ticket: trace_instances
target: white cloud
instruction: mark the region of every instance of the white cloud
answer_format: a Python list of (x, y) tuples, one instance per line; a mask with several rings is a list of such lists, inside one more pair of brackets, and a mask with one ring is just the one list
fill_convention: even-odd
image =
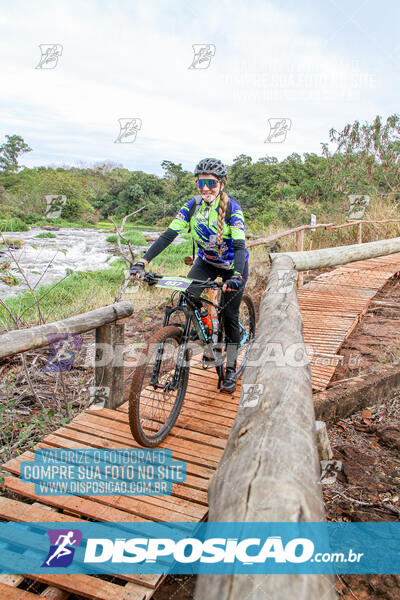
[[(203, 155), (216, 155), (230, 163), (236, 154), (247, 153), (257, 158), (270, 153), (282, 158), (292, 152), (320, 151), (320, 141), (326, 141), (330, 127), (338, 127), (365, 114), (367, 118), (376, 114), (375, 81), (357, 83), (365, 68), (356, 62), (361, 56), (347, 56), (336, 48), (327, 48), (318, 33), (311, 34), (306, 17), (298, 10), (287, 10), (276, 3), (260, 2), (195, 1), (185, 4), (180, 0), (173, 4), (160, 0), (148, 4), (91, 0), (84, 2), (59, 0), (55, 5), (39, 0), (34, 3), (18, 1), (3, 2), (0, 24), (3, 30), (0, 39), (0, 74), (3, 87), (0, 102), (0, 120), (2, 132), (21, 134), (35, 151), (25, 156), (23, 162), (28, 165), (62, 161), (65, 155), (69, 161), (112, 159), (134, 168), (160, 173), (162, 159), (174, 160), (189, 168)], [(284, 144), (263, 144), (268, 132), (267, 119), (273, 117), (289, 117), (294, 125)], [(142, 118), (142, 127), (134, 144), (114, 144), (121, 116)], [(40, 57), (39, 46), (42, 42), (63, 44), (63, 54), (54, 70), (35, 69)], [(193, 43), (216, 44), (216, 54), (207, 70), (190, 70)]]

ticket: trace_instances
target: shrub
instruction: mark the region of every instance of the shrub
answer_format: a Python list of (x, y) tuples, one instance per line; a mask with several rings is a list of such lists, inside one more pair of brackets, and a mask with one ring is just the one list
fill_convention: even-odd
[(17, 232), (28, 231), (29, 227), (23, 220), (18, 217), (11, 218), (5, 219), (0, 219), (0, 231), (10, 231)]
[(45, 232), (47, 233), (41, 233), (36, 235), (35, 238), (56, 238), (56, 235), (50, 232)]
[[(123, 234), (130, 242), (132, 245), (136, 245), (145, 246), (147, 243), (143, 235), (140, 231), (131, 230), (124, 233)], [(112, 243), (117, 243), (117, 238), (116, 233), (107, 237), (105, 241)], [(122, 244), (126, 244), (125, 240), (121, 239)]]

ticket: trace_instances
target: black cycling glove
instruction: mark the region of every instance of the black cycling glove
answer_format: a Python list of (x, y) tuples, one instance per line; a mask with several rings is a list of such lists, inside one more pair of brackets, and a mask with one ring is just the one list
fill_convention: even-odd
[(130, 275), (134, 276), (137, 274), (142, 280), (145, 274), (145, 265), (143, 262), (139, 261), (130, 267), (129, 271)]
[(223, 282), (227, 285), (227, 288), (231, 288), (232, 290), (237, 291), (241, 290), (243, 286), (243, 278), (239, 275), (235, 274), (231, 276), (231, 278)]

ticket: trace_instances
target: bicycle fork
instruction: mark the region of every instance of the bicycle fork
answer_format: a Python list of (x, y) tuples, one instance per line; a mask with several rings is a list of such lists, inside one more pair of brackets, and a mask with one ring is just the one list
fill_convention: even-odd
[(170, 315), (177, 310), (182, 310), (187, 318), (186, 323), (179, 345), (175, 371), (172, 380), (167, 381), (165, 385), (158, 382), (159, 373), (164, 349), (165, 342), (162, 342), (158, 345), (155, 363), (150, 383), (154, 389), (162, 389), (165, 391), (174, 391), (177, 389), (181, 373), (185, 358), (185, 352), (189, 337), (189, 332), (191, 320), (189, 311), (182, 306), (173, 308), (167, 307), (164, 320), (163, 326), (168, 326)]

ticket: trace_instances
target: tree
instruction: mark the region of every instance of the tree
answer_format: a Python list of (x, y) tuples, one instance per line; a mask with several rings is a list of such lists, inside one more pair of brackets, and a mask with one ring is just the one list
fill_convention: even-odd
[(330, 168), (330, 176), (345, 185), (343, 191), (350, 193), (358, 193), (373, 192), (377, 194), (386, 194), (390, 197), (397, 198), (400, 194), (400, 116), (395, 114), (388, 117), (384, 123), (378, 114), (371, 124), (367, 123), (361, 124), (357, 121), (352, 124), (347, 124), (341, 132), (330, 129), (330, 142), (336, 144), (336, 149), (332, 155), (329, 150), (327, 144), (323, 144), (323, 153), (328, 160)]
[(0, 171), (7, 172), (17, 172), (19, 168), (18, 163), (18, 158), (21, 154), (32, 151), (32, 150), (25, 142), (22, 137), (15, 135), (7, 135), (4, 137), (8, 140), (0, 146)]

